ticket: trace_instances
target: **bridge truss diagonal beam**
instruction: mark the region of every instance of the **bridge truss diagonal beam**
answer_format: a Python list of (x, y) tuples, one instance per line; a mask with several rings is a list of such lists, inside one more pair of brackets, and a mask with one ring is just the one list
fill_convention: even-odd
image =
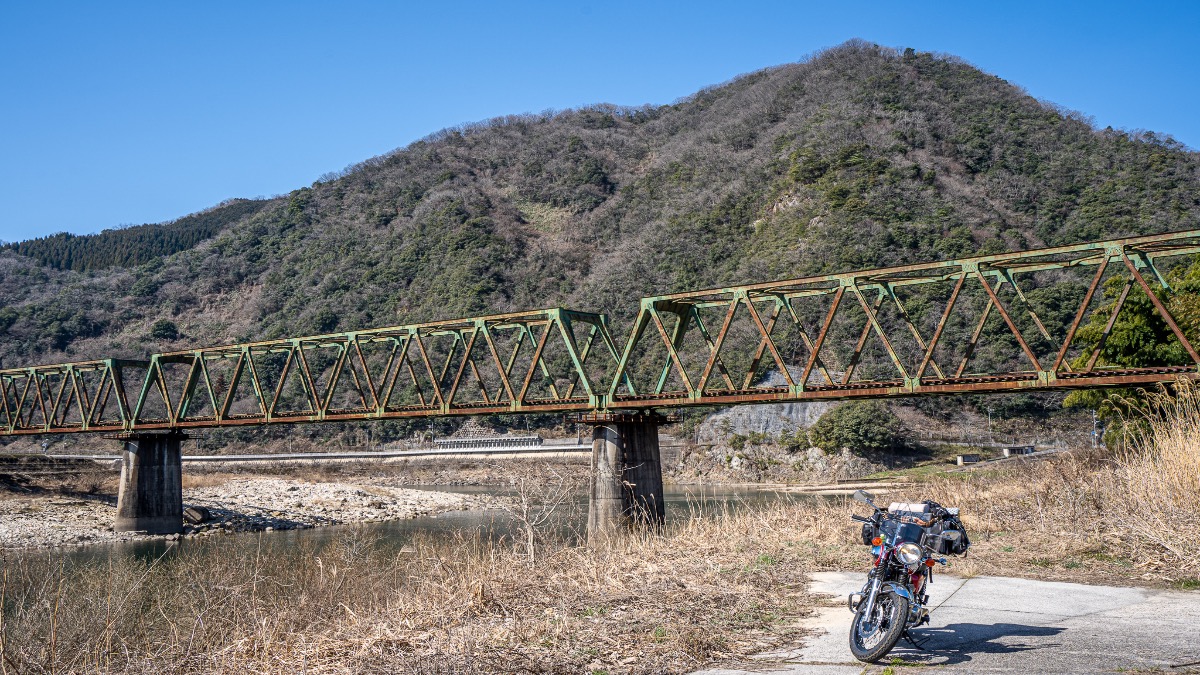
[[(657, 340), (647, 338), (639, 322), (631, 334), (617, 373), (623, 380), (610, 383), (606, 407), (615, 409), (839, 399), (1144, 385), (1200, 375), (1200, 357), (1158, 293), (1167, 292), (1165, 268), (1200, 252), (1200, 229), (1173, 233), (672, 294), (643, 299), (640, 317), (651, 316), (678, 336), (667, 348), (671, 370), (679, 373), (672, 386), (644, 387), (637, 360), (662, 358)], [(1124, 368), (1096, 363), (1104, 341), (1123, 309), (1130, 288), (1140, 288), (1190, 359), (1184, 364), (1157, 368)], [(1078, 343), (1080, 328), (1101, 301), (1106, 281), (1127, 274), (1124, 292), (1102, 300), (1113, 308), (1107, 326), (1089, 360)], [(679, 338), (707, 323), (722, 325), (715, 340), (684, 344)], [(716, 363), (732, 372), (730, 378), (711, 377)], [(782, 307), (792, 321), (777, 321)], [(741, 340), (733, 337), (741, 320)]]
[(0, 370), (0, 435), (178, 429), (283, 423), (511, 413), (590, 411), (603, 406), (603, 386), (619, 355), (604, 315), (557, 308), (524, 312), (178, 351), (151, 355), (146, 361), (104, 360)]
[[(0, 370), (0, 435), (181, 429), (283, 423), (522, 413), (578, 413), (710, 405), (1143, 385), (1200, 375), (1200, 354), (1170, 312), (1166, 269), (1200, 250), (1200, 229), (1182, 232), (818, 276), (643, 298), (625, 343), (617, 343), (606, 315), (557, 308), (168, 352), (141, 360), (107, 359)], [(1185, 364), (1154, 368), (1123, 368), (1104, 363), (1100, 355), (1132, 292), (1144, 295), (1188, 356)], [(1085, 354), (1078, 337), (1100, 302), (1110, 314)]]

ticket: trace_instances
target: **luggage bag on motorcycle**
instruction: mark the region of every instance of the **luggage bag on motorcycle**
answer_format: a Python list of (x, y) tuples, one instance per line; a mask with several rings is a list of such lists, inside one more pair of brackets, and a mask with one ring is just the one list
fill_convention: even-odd
[(933, 502), (926, 501), (919, 503), (905, 503), (895, 502), (891, 503), (888, 509), (888, 513), (897, 518), (902, 522), (914, 523), (922, 526), (926, 526), (934, 520), (935, 516), (932, 510)]
[(966, 530), (955, 516), (954, 518), (939, 520), (926, 529), (925, 535), (926, 539), (925, 544), (935, 552), (941, 555), (964, 555), (969, 548), (970, 542)]

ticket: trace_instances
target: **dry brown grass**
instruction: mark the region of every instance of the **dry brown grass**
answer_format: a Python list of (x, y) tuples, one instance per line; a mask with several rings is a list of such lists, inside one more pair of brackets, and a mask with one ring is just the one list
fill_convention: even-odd
[(1114, 518), (1138, 539), (1163, 550), (1171, 564), (1194, 570), (1200, 568), (1200, 547), (1194, 534), (1197, 515), (1200, 511), (1200, 389), (1191, 381), (1184, 380), (1177, 383), (1171, 395), (1160, 393), (1151, 397), (1146, 415), (1146, 424), (1135, 427), (1140, 431), (1132, 437), (1128, 450), (1119, 457), (1113, 475), (1113, 492), (1125, 500), (1124, 508), (1114, 509)]
[(1195, 385), (1182, 380), (1169, 396), (1164, 393), (1152, 396), (1142, 424), (1135, 425), (1123, 451), (1115, 455), (1102, 451), (1078, 452), (1046, 461), (1021, 463), (1003, 470), (946, 474), (913, 487), (900, 497), (916, 499), (932, 498), (944, 504), (960, 507), (974, 543), (969, 558), (953, 561), (957, 573), (1039, 577), (1097, 583), (1144, 583), (1193, 587), (1200, 578), (1200, 547), (1194, 535), (1196, 514), (1200, 511), (1200, 394)]
[[(867, 557), (848, 514), (862, 507), (843, 499), (822, 504), (784, 503), (714, 516), (699, 514), (657, 536), (630, 537), (589, 549), (557, 542), (528, 555), (527, 544), (500, 546), (465, 535), (454, 541), (419, 540), (403, 552), (349, 531), (326, 548), (310, 544), (286, 550), (271, 536), (184, 546), (157, 561), (114, 557), (105, 562), (73, 563), (60, 553), (7, 555), (0, 585), (0, 672), (418, 672), (685, 672), (715, 661), (731, 662), (799, 637), (794, 621), (806, 608), (805, 574), (818, 569), (865, 569)], [(1083, 452), (1039, 462), (1018, 462), (999, 470), (947, 474), (887, 496), (889, 500), (931, 499), (961, 508), (974, 543), (970, 557), (952, 560), (951, 573), (1033, 577), (1097, 583), (1195, 584), (1200, 578), (1193, 531), (1200, 492), (1200, 395), (1185, 385), (1174, 398), (1157, 398), (1146, 429), (1119, 457)]]
[(280, 549), (267, 538), (221, 542), (218, 556), (202, 546), (181, 547), (162, 559), (74, 563), (57, 553), (11, 556), (4, 561), (3, 661), (9, 672), (588, 672), (684, 672), (715, 660), (736, 659), (794, 638), (798, 631), (789, 619), (803, 612), (805, 573), (814, 566), (831, 568), (837, 561), (826, 548), (808, 542), (839, 536), (837, 524), (808, 505), (786, 505), (757, 511), (697, 517), (658, 536), (630, 537), (593, 549), (559, 544), (531, 558), (523, 550), (465, 536), (454, 542), (417, 541), (407, 553), (348, 532), (326, 548)]
[(64, 460), (38, 455), (0, 458), (0, 499), (12, 498), (23, 499), (32, 494), (48, 493), (88, 495), (116, 494), (119, 471), (87, 460)]

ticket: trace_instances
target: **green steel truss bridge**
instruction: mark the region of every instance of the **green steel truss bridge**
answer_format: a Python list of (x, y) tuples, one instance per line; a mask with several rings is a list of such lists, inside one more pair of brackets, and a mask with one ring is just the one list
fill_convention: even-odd
[[(1149, 385), (1200, 374), (1200, 356), (1171, 314), (1167, 269), (1200, 250), (1200, 229), (1174, 233), (787, 280), (643, 298), (626, 340), (619, 342), (606, 315), (557, 308), (152, 354), (145, 360), (107, 359), (0, 370), (0, 435), (84, 432), (138, 432), (284, 423), (518, 413), (577, 413), (585, 418), (692, 406)], [(1140, 288), (1189, 358), (1186, 366), (1123, 368), (1105, 366), (1098, 356), (1134, 288)], [(1084, 351), (1076, 337), (1096, 307), (1108, 302), (1114, 307), (1094, 349)]]

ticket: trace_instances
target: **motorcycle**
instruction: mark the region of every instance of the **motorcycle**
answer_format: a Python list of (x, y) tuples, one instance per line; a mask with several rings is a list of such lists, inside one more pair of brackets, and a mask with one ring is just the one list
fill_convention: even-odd
[(874, 663), (890, 652), (901, 638), (905, 638), (916, 647), (921, 647), (908, 630), (929, 623), (928, 597), (926, 590), (934, 575), (934, 567), (948, 562), (941, 554), (964, 555), (971, 544), (958, 516), (958, 508), (945, 508), (932, 501), (917, 503), (894, 503), (886, 510), (876, 506), (870, 493), (858, 489), (851, 497), (871, 507), (874, 513), (868, 518), (852, 515), (852, 519), (862, 523), (862, 543), (870, 545), (874, 563), (861, 592), (849, 594), (848, 606), (854, 616), (849, 638), (851, 652), (860, 661)]

